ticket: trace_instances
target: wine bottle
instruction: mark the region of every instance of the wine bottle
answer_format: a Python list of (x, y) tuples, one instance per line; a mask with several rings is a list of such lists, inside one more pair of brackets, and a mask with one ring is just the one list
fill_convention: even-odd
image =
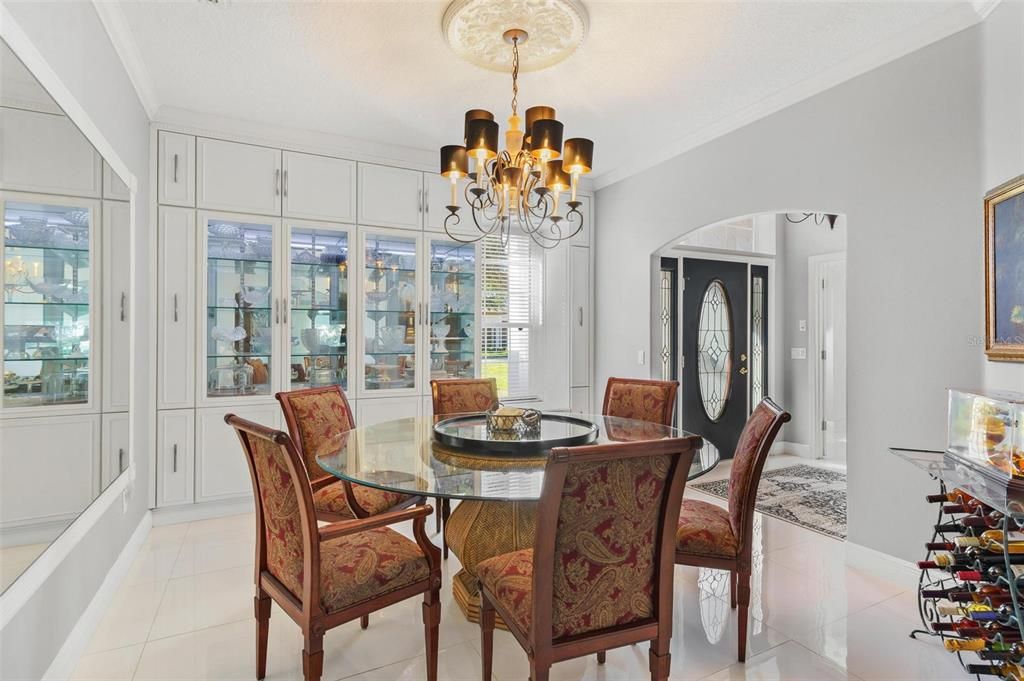
[(972, 515), (968, 515), (958, 519), (957, 522), (965, 527), (972, 528), (980, 528), (984, 527), (991, 528), (996, 528), (1000, 526), (1004, 517), (1001, 512), (994, 510), (986, 514)]
[(952, 652), (973, 652), (982, 651), (988, 648), (990, 644), (985, 638), (946, 638), (943, 642), (946, 649)]
[(972, 500), (975, 498), (959, 488), (956, 488), (951, 491), (943, 494), (933, 494), (925, 496), (928, 503), (956, 503), (968, 500)]
[(953, 551), (957, 549), (958, 545), (952, 542), (931, 542), (924, 544), (927, 551)]
[(966, 616), (976, 621), (989, 621), (985, 618), (974, 617), (977, 615), (984, 615), (996, 613), (991, 606), (978, 603), (972, 603), (967, 605), (941, 604), (936, 606), (936, 611), (939, 615), (946, 616)]
[(964, 665), (968, 674), (998, 676), (1007, 681), (1020, 679), (1022, 672), (1021, 668), (1014, 664), (1010, 663), (997, 664), (999, 665), (971, 664)]

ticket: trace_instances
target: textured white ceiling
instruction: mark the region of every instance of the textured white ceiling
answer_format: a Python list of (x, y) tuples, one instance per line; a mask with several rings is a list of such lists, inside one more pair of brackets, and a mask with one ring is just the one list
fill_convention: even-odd
[[(419, 148), (460, 142), (463, 110), (480, 107), (494, 111), (503, 125), (509, 109), (510, 78), (459, 61), (444, 42), (440, 27), (446, 2), (253, 3), (232, 0), (218, 5), (207, 2), (120, 2), (155, 98), (164, 106)], [(565, 62), (547, 70), (521, 75), (520, 106), (555, 105), (569, 135), (595, 139), (595, 175), (617, 172), (686, 139), (693, 139), (739, 113), (862, 58), (863, 54), (943, 22), (944, 17), (971, 10), (968, 2), (905, 2), (586, 2), (592, 26), (584, 46)]]

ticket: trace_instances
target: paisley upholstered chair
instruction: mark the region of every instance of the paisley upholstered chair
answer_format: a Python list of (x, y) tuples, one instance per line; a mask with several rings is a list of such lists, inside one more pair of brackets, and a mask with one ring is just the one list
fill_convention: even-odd
[[(323, 665), (323, 641), (324, 631), (422, 593), (428, 681), (436, 681), (440, 611), (439, 591), (441, 579), (439, 552), (426, 535), (425, 519), (433, 510), (428, 506), (388, 512), (367, 518), (350, 519), (318, 527), (312, 492), (302, 462), (289, 436), (230, 414), (224, 420), (236, 430), (249, 466), (256, 503), (256, 531), (255, 614), (257, 622), (256, 678), (265, 678), (271, 599), (301, 627), (305, 641), (301, 658), (305, 681), (319, 681)], [(415, 542), (386, 526), (412, 519)]]
[(673, 422), (677, 389), (679, 385), (677, 381), (666, 381), (612, 377), (608, 379), (602, 411), (603, 415), (634, 419), (671, 426)]
[(325, 521), (335, 521), (372, 516), (383, 512), (424, 502), (423, 497), (406, 495), (342, 481), (320, 468), (315, 457), (332, 445), (332, 439), (352, 429), (354, 425), (351, 408), (342, 390), (336, 385), (277, 393), (276, 398), (280, 402), (289, 433), (299, 450), (313, 490), (313, 499), (318, 518)]
[(499, 615), (530, 658), (531, 681), (548, 681), (550, 666), (556, 662), (595, 653), (602, 662), (605, 650), (649, 640), (651, 679), (663, 681), (669, 677), (674, 547), (677, 513), (694, 452), (691, 438), (553, 449), (545, 470), (534, 548), (507, 553), (481, 562), (476, 568), (481, 584), (481, 634), (484, 681), (491, 679), (495, 612)]
[[(435, 420), (458, 414), (485, 412), (498, 405), (497, 383), (493, 377), (482, 379), (439, 379), (431, 380), (432, 406)], [(436, 520), (436, 530), (442, 534), (443, 556), (446, 560), (448, 556), (447, 541), (443, 534), (451, 509), (449, 499), (441, 499), (440, 510)]]
[(769, 451), (782, 425), (791, 420), (791, 416), (769, 398), (765, 398), (752, 412), (740, 436), (732, 462), (729, 484), (728, 508), (724, 508), (704, 501), (688, 499), (683, 501), (677, 529), (676, 564), (713, 568), (730, 571), (731, 607), (739, 606), (738, 661), (745, 661), (752, 554), (752, 531), (757, 491), (763, 467)]

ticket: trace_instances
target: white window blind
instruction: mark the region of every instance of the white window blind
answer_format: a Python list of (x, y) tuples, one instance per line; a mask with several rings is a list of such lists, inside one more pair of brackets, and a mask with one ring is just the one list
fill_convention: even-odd
[(482, 376), (496, 378), (500, 398), (523, 398), (536, 396), (532, 380), (531, 357), (541, 321), (540, 303), (542, 254), (527, 236), (511, 234), (505, 247), (499, 235), (484, 238), (482, 268)]

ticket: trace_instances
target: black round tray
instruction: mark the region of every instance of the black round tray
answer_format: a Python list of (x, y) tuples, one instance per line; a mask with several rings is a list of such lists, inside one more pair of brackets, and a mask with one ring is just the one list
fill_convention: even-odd
[(543, 422), (562, 422), (584, 427), (586, 432), (570, 436), (541, 439), (526, 436), (521, 439), (496, 439), (465, 437), (443, 432), (445, 426), (473, 423), (478, 423), (482, 433), (486, 433), (486, 414), (474, 414), (460, 415), (440, 421), (434, 425), (433, 436), (436, 441), (448, 447), (461, 450), (521, 456), (543, 454), (556, 447), (571, 447), (592, 443), (598, 438), (599, 430), (597, 425), (587, 420), (569, 415), (542, 413), (541, 434), (543, 434)]

